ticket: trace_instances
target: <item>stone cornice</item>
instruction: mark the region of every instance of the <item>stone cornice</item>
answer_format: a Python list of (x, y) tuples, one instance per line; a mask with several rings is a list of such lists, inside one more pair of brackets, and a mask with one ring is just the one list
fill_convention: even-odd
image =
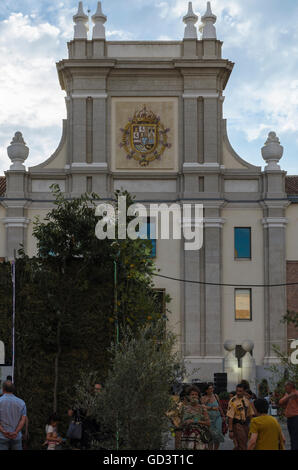
[(190, 92), (186, 92), (181, 96), (185, 99), (194, 99), (202, 97), (203, 98), (218, 98), (221, 96), (219, 92), (207, 92), (204, 91), (200, 92), (194, 93)]
[(71, 93), (70, 96), (67, 96), (66, 99), (67, 100), (71, 99), (80, 98), (86, 99), (90, 97), (90, 98), (97, 99), (104, 99), (108, 98), (108, 94), (106, 93), (90, 92), (86, 91), (88, 92), (75, 93)]
[(216, 218), (206, 217), (208, 218), (204, 218), (204, 226), (207, 228), (222, 228), (222, 227), (226, 221), (226, 219), (224, 218)]
[(266, 228), (285, 228), (285, 227), (288, 223), (288, 219), (284, 217), (266, 217), (262, 219), (262, 223), (265, 229)]
[(1, 219), (4, 224), (6, 228), (10, 228), (14, 227), (21, 228), (26, 228), (30, 222), (30, 219), (29, 219), (25, 217), (7, 217)]

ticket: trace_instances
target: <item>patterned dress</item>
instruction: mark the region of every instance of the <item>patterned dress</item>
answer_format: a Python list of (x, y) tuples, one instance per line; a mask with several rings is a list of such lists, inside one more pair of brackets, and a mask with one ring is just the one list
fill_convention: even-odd
[(202, 441), (202, 434), (208, 427), (196, 423), (196, 422), (189, 424), (185, 424), (186, 420), (205, 421), (209, 421), (208, 413), (205, 406), (201, 405), (193, 406), (191, 404), (187, 405), (183, 405), (182, 409), (181, 424), (182, 429), (181, 446), (181, 450), (203, 450), (207, 449), (207, 444)]
[(220, 413), (219, 410), (215, 410), (209, 409), (208, 408), (218, 407), (219, 405), (216, 399), (212, 402), (205, 402), (205, 406), (207, 407), (210, 421), (211, 425), (210, 426), (210, 431), (212, 435), (212, 442), (217, 445), (223, 442), (224, 442), (224, 437), (222, 433), (222, 418)]

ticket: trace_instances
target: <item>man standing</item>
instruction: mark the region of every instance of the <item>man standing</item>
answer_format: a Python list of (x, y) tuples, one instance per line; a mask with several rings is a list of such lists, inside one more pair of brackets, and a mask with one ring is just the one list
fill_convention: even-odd
[(280, 399), (279, 404), (283, 407), (285, 407), (285, 415), (287, 419), (287, 424), (291, 442), (291, 450), (298, 450), (298, 390), (296, 390), (294, 383), (290, 381), (286, 383), (285, 388), (286, 393), (283, 398)]
[(236, 396), (231, 399), (228, 406), (228, 412), (227, 412), (229, 432), (229, 437), (233, 440), (235, 445), (234, 450), (247, 450), (247, 446), (249, 430), (249, 426), (250, 420), (254, 414), (253, 408), (250, 402), (244, 395), (245, 390), (243, 384), (239, 384), (236, 388)]
[(3, 395), (0, 399), (0, 450), (22, 450), (22, 436), (21, 431), (26, 421), (26, 415), (27, 415), (25, 402), (14, 395), (14, 386), (11, 381), (5, 381), (3, 384)]
[(267, 399), (258, 399), (254, 401), (254, 405), (257, 416), (251, 420), (249, 432), (250, 438), (247, 448), (249, 450), (285, 450), (284, 444), (285, 440), (280, 425), (276, 419), (271, 416), (268, 416), (269, 405)]

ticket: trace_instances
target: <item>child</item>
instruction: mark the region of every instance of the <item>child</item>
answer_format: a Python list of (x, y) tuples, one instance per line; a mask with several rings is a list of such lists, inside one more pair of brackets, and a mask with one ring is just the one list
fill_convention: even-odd
[(59, 438), (57, 433), (56, 432), (52, 432), (52, 437), (46, 440), (48, 445), (47, 450), (56, 450), (56, 446), (60, 444), (61, 442), (61, 438)]
[(52, 414), (54, 415), (51, 415), (46, 426), (46, 440), (44, 444), (44, 445), (48, 445), (47, 450), (56, 450), (56, 447), (60, 444), (61, 444), (62, 440), (58, 435), (57, 428), (59, 419), (58, 418), (56, 414)]

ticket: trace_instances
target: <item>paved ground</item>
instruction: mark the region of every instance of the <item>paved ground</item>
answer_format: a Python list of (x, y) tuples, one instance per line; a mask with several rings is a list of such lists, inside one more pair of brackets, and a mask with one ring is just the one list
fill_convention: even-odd
[[(226, 434), (224, 443), (220, 445), (220, 450), (233, 450), (233, 443)], [(287, 429), (286, 423), (281, 423), (282, 430), (286, 439), (286, 449), (289, 450), (290, 448), (290, 444), (289, 435)], [(167, 449), (170, 450), (174, 450), (174, 438), (170, 436), (168, 443)]]

